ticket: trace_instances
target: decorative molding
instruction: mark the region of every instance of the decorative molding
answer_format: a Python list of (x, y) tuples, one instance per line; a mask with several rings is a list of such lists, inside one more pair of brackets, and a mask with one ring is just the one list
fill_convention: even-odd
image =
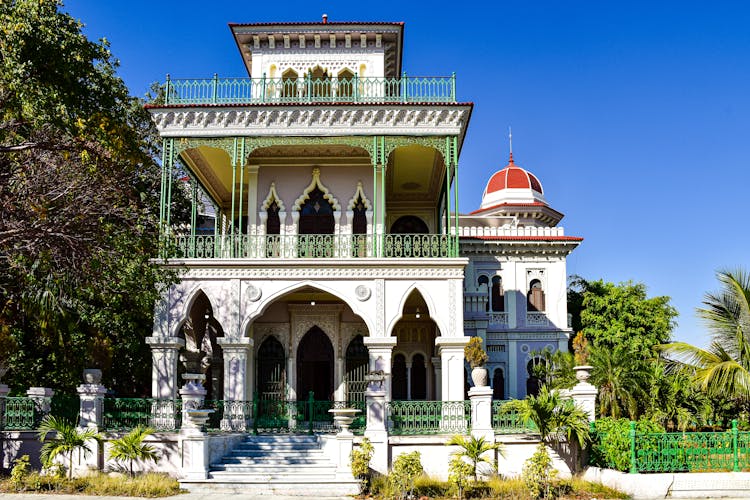
[(371, 294), (371, 290), (368, 286), (364, 285), (358, 285), (355, 289), (355, 294), (358, 300), (362, 301), (366, 301), (370, 298)]
[(267, 338), (274, 335), (284, 348), (286, 352), (287, 357), (291, 354), (288, 352), (290, 324), (288, 323), (261, 323), (255, 322), (253, 326), (255, 353), (256, 357), (260, 347)]
[(362, 198), (361, 199), (364, 205), (366, 210), (372, 210), (372, 206), (370, 202), (367, 198), (364, 192), (363, 187), (362, 181), (358, 181), (356, 190), (353, 196), (350, 200), (347, 206), (347, 210), (353, 211), (358, 199)]
[[(463, 279), (463, 264), (454, 266), (447, 265), (443, 267), (437, 266), (380, 268), (376, 265), (384, 265), (380, 262), (370, 267), (323, 268), (319, 267), (285, 267), (281, 268), (263, 267), (247, 267), (247, 263), (237, 258), (231, 264), (243, 266), (234, 268), (223, 267), (221, 261), (212, 260), (208, 263), (211, 267), (189, 267), (188, 263), (175, 260), (169, 262), (181, 271), (181, 279), (222, 279), (233, 278), (253, 280), (304, 279), (343, 279), (347, 280), (380, 279), (425, 279), (430, 281), (448, 279)], [(281, 266), (289, 265), (289, 260), (275, 264)]]
[(246, 291), (246, 296), (249, 301), (253, 302), (257, 302), (261, 298), (262, 294), (262, 290), (258, 287), (252, 284), (249, 284)]
[[(205, 137), (250, 136), (294, 136), (375, 135), (421, 136), (430, 135), (463, 137), (472, 106), (441, 105), (409, 106), (369, 106), (364, 104), (349, 106), (276, 106), (201, 108), (150, 108), (152, 119), (162, 137)], [(439, 150), (444, 153), (444, 141)], [(392, 148), (399, 147), (395, 143)]]
[(279, 212), (285, 212), (285, 207), (283, 201), (277, 194), (275, 186), (275, 182), (272, 182), (270, 186), (269, 191), (267, 196), (263, 202), (260, 207), (260, 211), (267, 211), (270, 205), (276, 200)]
[(450, 337), (456, 337), (456, 311), (457, 307), (456, 302), (456, 280), (449, 280), (449, 323), (448, 328)]
[(385, 328), (385, 317), (384, 294), (384, 280), (381, 278), (376, 281), (376, 329), (375, 336), (384, 336), (386, 331)]
[(292, 209), (297, 212), (301, 211), (302, 206), (309, 197), (309, 193), (313, 191), (317, 186), (324, 194), (324, 199), (330, 203), (335, 213), (340, 211), (340, 205), (335, 197), (331, 194), (329, 189), (325, 186), (324, 186), (320, 180), (320, 168), (316, 167), (312, 169), (312, 179), (310, 183), (303, 191), (302, 195), (296, 200)]

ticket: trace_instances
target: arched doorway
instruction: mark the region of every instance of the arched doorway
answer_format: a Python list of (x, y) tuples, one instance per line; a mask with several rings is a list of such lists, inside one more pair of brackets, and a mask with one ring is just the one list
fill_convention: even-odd
[(333, 362), (334, 354), (333, 347), (327, 335), (318, 327), (314, 325), (304, 336), (299, 344), (297, 354), (297, 394), (298, 400), (307, 399), (309, 393), (313, 392), (315, 401), (333, 401)]
[(332, 235), (335, 229), (334, 208), (325, 197), (325, 193), (317, 186), (308, 193), (308, 198), (300, 208), (299, 226), (298, 253), (300, 257), (311, 257), (316, 258), (333, 256), (333, 241), (331, 236), (320, 236), (324, 235)]
[(411, 400), (427, 400), (427, 370), (424, 356), (418, 353), (413, 356), (411, 366)]
[(205, 399), (210, 400), (222, 400), (224, 384), (223, 353), (221, 347), (217, 342), (218, 337), (223, 337), (223, 331), (219, 323), (214, 316), (211, 304), (206, 294), (199, 290), (194, 300), (187, 319), (180, 330), (179, 336), (185, 340), (185, 346), (180, 353), (180, 362), (178, 366), (178, 381), (181, 382), (181, 376), (185, 373), (203, 374), (206, 378), (203, 385), (207, 391)]
[(285, 355), (283, 347), (279, 341), (274, 337), (268, 337), (263, 342), (258, 350), (257, 379), (258, 395), (261, 400), (266, 400), (281, 401), (286, 399), (286, 384)]
[(393, 223), (390, 229), (390, 234), (429, 234), (429, 229), (426, 223), (419, 217), (412, 215), (407, 215), (399, 218)]
[(366, 376), (368, 372), (369, 356), (367, 348), (364, 344), (362, 335), (357, 335), (351, 341), (348, 346), (346, 351), (345, 370), (346, 392), (346, 401), (351, 403), (356, 402), (364, 402), (367, 385)]
[(495, 368), (493, 376), (493, 399), (498, 400), (505, 400), (505, 379), (503, 369), (499, 368)]

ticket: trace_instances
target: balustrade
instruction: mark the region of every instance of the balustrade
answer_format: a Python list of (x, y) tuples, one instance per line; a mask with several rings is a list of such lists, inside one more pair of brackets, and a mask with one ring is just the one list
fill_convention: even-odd
[(509, 312), (489, 312), (489, 323), (496, 326), (507, 328), (509, 325)]
[(390, 432), (395, 435), (455, 434), (456, 433), (467, 433), (471, 426), (471, 401), (391, 401), (386, 404), (387, 414), (390, 424)]
[(455, 87), (455, 75), (447, 77), (415, 77), (405, 75), (399, 78), (361, 78), (357, 76), (350, 78), (312, 78), (308, 76), (301, 78), (233, 78), (185, 79), (167, 80), (163, 86), (164, 94), (164, 104), (186, 105), (195, 104), (263, 104), (341, 102), (354, 103), (381, 103), (412, 102), (429, 103), (456, 102)]
[(545, 327), (549, 325), (549, 320), (545, 312), (527, 312), (526, 317), (526, 325), (530, 327)]
[(103, 429), (110, 430), (130, 430), (140, 425), (149, 427), (161, 431), (170, 431), (180, 428), (182, 416), (182, 401), (169, 399), (105, 398), (103, 406)]

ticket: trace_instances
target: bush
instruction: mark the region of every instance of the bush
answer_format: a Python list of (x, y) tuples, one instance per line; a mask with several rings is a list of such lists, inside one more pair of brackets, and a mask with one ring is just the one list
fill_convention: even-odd
[[(107, 475), (101, 473), (83, 477), (70, 479), (41, 474), (37, 472), (30, 472), (23, 480), (19, 488), (24, 491), (51, 492), (62, 494), (74, 494), (143, 497), (159, 497), (172, 496), (180, 493), (179, 483), (175, 479), (163, 474), (149, 473), (133, 478)], [(10, 479), (0, 483), (0, 491), (7, 492), (19, 491)]]
[[(595, 431), (589, 461), (591, 465), (627, 472), (630, 468), (630, 421), (626, 419), (614, 419), (610, 417), (605, 417), (595, 421)], [(636, 433), (659, 433), (664, 432), (664, 427), (650, 420), (641, 419), (636, 424)]]
[(448, 482), (422, 475), (414, 480), (414, 488), (413, 493), (415, 497), (420, 498), (424, 497), (435, 498), (447, 497), (452, 493), (452, 487)]
[(550, 498), (552, 482), (555, 480), (557, 471), (552, 468), (552, 461), (548, 454), (544, 443), (539, 443), (534, 454), (525, 462), (522, 473), (522, 478), (532, 498)]
[(395, 490), (399, 493), (399, 497), (403, 498), (408, 491), (409, 496), (413, 496), (415, 480), (425, 472), (421, 463), (421, 455), (419, 451), (412, 451), (414, 452), (401, 454), (395, 459), (390, 477)]
[(352, 475), (362, 481), (361, 486), (361, 492), (364, 493), (368, 491), (370, 487), (370, 462), (374, 452), (374, 448), (368, 438), (363, 438), (358, 449), (353, 449), (350, 455)]
[(14, 465), (11, 471), (10, 478), (10, 483), (15, 487), (16, 491), (21, 489), (26, 479), (31, 472), (30, 459), (29, 455), (24, 455), (19, 458), (14, 460)]

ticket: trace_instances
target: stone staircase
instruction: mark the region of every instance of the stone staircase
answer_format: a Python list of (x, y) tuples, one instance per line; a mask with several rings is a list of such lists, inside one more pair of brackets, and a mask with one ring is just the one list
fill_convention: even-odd
[(359, 483), (349, 474), (336, 473), (337, 466), (324, 451), (321, 437), (304, 435), (263, 435), (261, 436), (248, 436), (227, 455), (216, 463), (211, 463), (207, 480), (182, 480), (181, 485), (192, 492), (202, 493), (225, 492), (262, 494), (322, 496), (339, 495), (351, 495), (359, 493)]

